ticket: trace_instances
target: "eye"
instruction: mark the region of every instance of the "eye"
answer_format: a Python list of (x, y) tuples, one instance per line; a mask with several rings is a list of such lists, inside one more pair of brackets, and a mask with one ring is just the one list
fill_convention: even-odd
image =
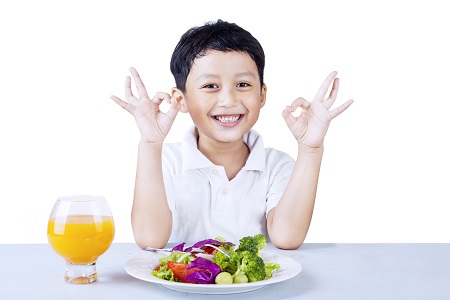
[(252, 86), (248, 83), (244, 82), (241, 82), (237, 84), (236, 87), (240, 88), (244, 87), (248, 87)]
[(218, 85), (214, 84), (205, 84), (207, 85), (203, 85), (202, 88), (211, 89), (217, 89), (218, 87)]

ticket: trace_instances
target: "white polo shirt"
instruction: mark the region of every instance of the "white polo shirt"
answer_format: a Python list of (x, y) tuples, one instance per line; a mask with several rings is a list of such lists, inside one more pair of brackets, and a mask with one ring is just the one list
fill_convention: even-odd
[(188, 243), (219, 236), (237, 244), (242, 237), (262, 233), (268, 238), (266, 216), (271, 209), (276, 206), (283, 193), (292, 172), (295, 162), (293, 158), (286, 153), (270, 148), (264, 148), (262, 137), (255, 130), (251, 130), (244, 135), (243, 139), (251, 152), (245, 165), (234, 179), (229, 182), (223, 166), (215, 165), (200, 152), (197, 147), (197, 134), (194, 126), (187, 133), (181, 143), (165, 143), (163, 149), (163, 171), (165, 187), (169, 206), (172, 212), (173, 220), (172, 232), (169, 242), (179, 243), (184, 242)]

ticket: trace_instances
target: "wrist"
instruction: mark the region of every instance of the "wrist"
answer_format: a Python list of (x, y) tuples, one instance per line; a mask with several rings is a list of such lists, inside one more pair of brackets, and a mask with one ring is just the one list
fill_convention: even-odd
[(324, 150), (324, 146), (322, 145), (318, 147), (312, 147), (301, 144), (299, 144), (298, 147), (298, 152), (301, 153), (323, 154)]
[(163, 142), (149, 142), (144, 140), (140, 140), (139, 144), (139, 148), (144, 148), (150, 150), (162, 150), (163, 144)]

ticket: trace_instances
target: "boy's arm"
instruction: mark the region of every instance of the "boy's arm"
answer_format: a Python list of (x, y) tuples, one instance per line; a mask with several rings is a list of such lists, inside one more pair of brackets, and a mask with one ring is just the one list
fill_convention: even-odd
[(135, 184), (134, 198), (131, 217), (134, 236), (136, 243), (142, 248), (150, 247), (161, 248), (167, 244), (170, 236), (172, 225), (172, 215), (167, 201), (163, 179), (162, 168), (162, 144), (154, 144), (141, 141), (138, 147), (138, 159)]
[[(283, 113), (286, 122), (298, 143), (298, 156), (291, 177), (277, 206), (269, 212), (267, 220), (268, 233), (275, 246), (285, 249), (295, 249), (301, 246), (306, 236), (311, 221), (316, 194), (319, 175), (323, 152), (323, 141), (331, 120), (343, 112), (352, 104), (354, 100), (349, 100), (342, 105), (332, 110), (329, 110), (336, 100), (339, 83), (336, 72), (332, 72), (327, 78), (311, 103), (302, 98), (296, 99), (291, 106), (287, 106)], [(297, 117), (291, 115), (298, 107), (302, 108), (302, 114)], [(332, 81), (333, 83), (329, 96), (325, 98), (326, 93)]]
[[(138, 157), (132, 213), (132, 227), (136, 243), (142, 248), (150, 247), (161, 248), (167, 244), (170, 236), (172, 224), (172, 217), (166, 197), (162, 171), (162, 148), (163, 142), (169, 131), (180, 108), (178, 101), (166, 93), (157, 93), (151, 100), (139, 75), (134, 68), (130, 68), (140, 98), (133, 96), (131, 89), (131, 77), (126, 77), (125, 88), (126, 102), (115, 96), (111, 96), (112, 100), (133, 115), (140, 131), (141, 137), (138, 149)], [(170, 109), (165, 113), (158, 109), (163, 100), (170, 103)]]
[(272, 243), (279, 248), (286, 249), (295, 249), (301, 246), (306, 236), (311, 221), (314, 205), (323, 151), (323, 148), (307, 149), (299, 146), (297, 159), (291, 176), (282, 197), (276, 207), (270, 210), (267, 220), (268, 232)]

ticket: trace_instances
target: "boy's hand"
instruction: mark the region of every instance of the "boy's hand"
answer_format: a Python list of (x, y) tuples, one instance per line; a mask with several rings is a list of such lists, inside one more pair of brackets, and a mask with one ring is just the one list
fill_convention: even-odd
[[(139, 97), (138, 98), (132, 94), (131, 85), (131, 78), (127, 76), (125, 84), (125, 96), (128, 103), (115, 96), (111, 96), (111, 99), (127, 111), (133, 115), (135, 119), (141, 134), (141, 141), (151, 143), (162, 143), (167, 135), (180, 108), (180, 104), (167, 93), (159, 92), (151, 100), (149, 97), (145, 87), (138, 73), (134, 68), (129, 68), (135, 82)], [(160, 111), (159, 107), (163, 100), (171, 104), (169, 110), (165, 113)]]
[[(328, 76), (318, 91), (312, 102), (310, 103), (303, 98), (299, 98), (293, 101), (291, 105), (286, 107), (283, 112), (283, 116), (287, 124), (300, 146), (303, 146), (307, 148), (319, 148), (323, 146), (323, 141), (330, 123), (332, 119), (336, 117), (348, 108), (353, 102), (353, 100), (349, 100), (340, 106), (332, 110), (329, 110), (336, 100), (339, 84), (339, 79), (335, 78), (338, 72), (331, 72)], [(298, 117), (294, 117), (292, 114), (298, 107), (302, 108), (302, 112)], [(328, 97), (325, 98), (326, 93), (331, 83), (333, 82), (332, 88)]]

